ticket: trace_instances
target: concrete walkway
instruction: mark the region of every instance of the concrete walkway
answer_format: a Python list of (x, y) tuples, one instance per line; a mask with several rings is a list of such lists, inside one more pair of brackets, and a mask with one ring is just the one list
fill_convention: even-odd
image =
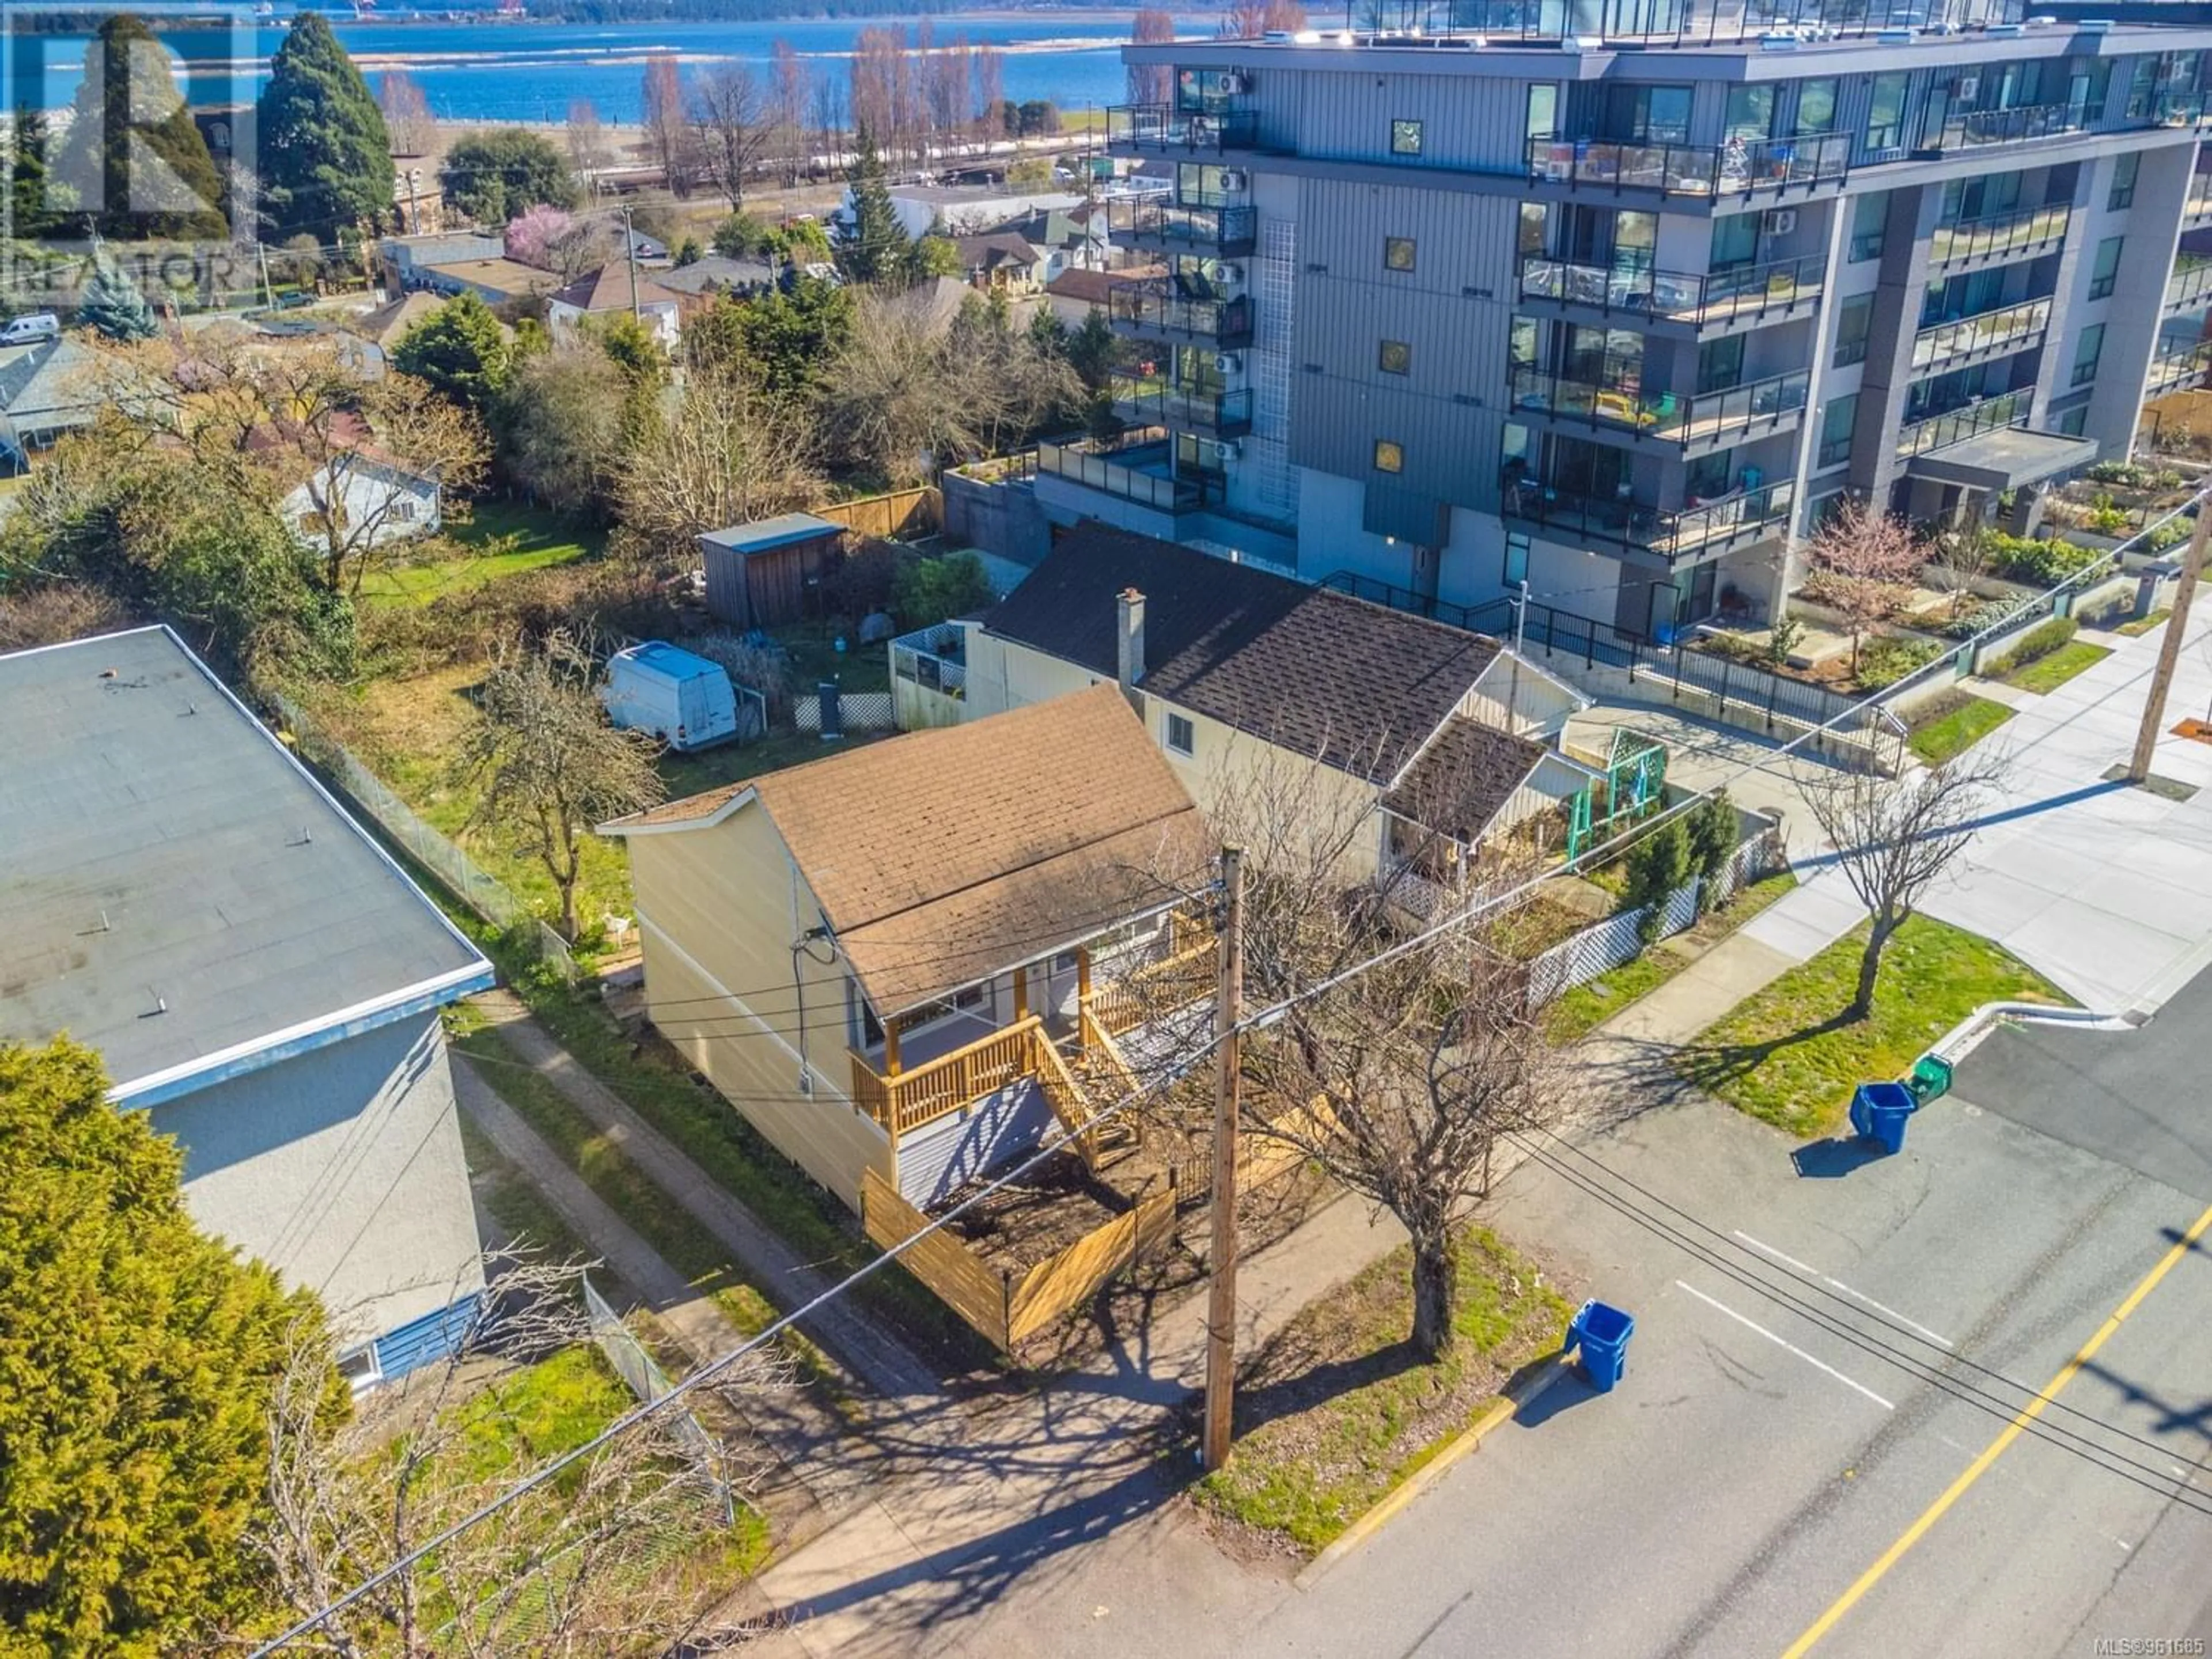
[[(835, 1282), (695, 1165), (682, 1151), (635, 1114), (563, 1049), (511, 993), (495, 989), (471, 1001), (498, 1030), (501, 1041), (594, 1122), (633, 1164), (717, 1238), (744, 1273), (778, 1308), (788, 1310), (819, 1295)], [(939, 1397), (943, 1387), (933, 1370), (847, 1298), (832, 1301), (801, 1322), (800, 1328), (880, 1398), (890, 1401)]]

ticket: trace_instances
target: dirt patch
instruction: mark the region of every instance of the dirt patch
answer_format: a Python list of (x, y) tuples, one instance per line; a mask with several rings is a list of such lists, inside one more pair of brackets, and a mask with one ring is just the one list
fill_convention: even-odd
[[(1050, 1158), (1024, 1176), (988, 1194), (946, 1223), (946, 1227), (988, 1267), (1018, 1276), (1036, 1264), (1075, 1244), (1127, 1212), (1128, 1206), (1121, 1195), (1096, 1180), (1073, 1153)], [(961, 1203), (963, 1195), (956, 1192), (945, 1200), (946, 1206)]]

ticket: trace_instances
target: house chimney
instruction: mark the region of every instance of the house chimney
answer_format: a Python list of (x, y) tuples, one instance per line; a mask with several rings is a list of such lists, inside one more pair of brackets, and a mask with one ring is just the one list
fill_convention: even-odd
[(1134, 588), (1126, 588), (1117, 597), (1117, 679), (1132, 708), (1141, 715), (1143, 697), (1138, 684), (1145, 671), (1145, 597)]

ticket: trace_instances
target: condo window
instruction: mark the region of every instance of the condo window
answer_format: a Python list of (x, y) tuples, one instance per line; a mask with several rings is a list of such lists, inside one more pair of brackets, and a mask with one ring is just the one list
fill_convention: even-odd
[(1395, 118), (1390, 123), (1390, 150), (1394, 155), (1419, 156), (1422, 152), (1423, 123), (1418, 119)]
[(2056, 431), (2066, 436), (2079, 437), (2083, 436), (2089, 407), (2085, 404), (2079, 407), (2065, 411), (2056, 417), (2053, 427)]
[(2099, 322), (2084, 328), (2079, 337), (2072, 368), (2070, 386), (2080, 386), (2087, 384), (2096, 376), (2106, 325)]
[(1853, 204), (1849, 257), (1851, 263), (1879, 258), (1882, 253), (1887, 210), (1887, 192), (1878, 192), (1856, 198)]
[(1867, 355), (1874, 297), (1871, 294), (1856, 295), (1842, 301), (1838, 310), (1833, 365), (1839, 368), (1863, 362)]
[(1409, 375), (1411, 362), (1411, 347), (1409, 342), (1385, 339), (1380, 343), (1378, 366), (1382, 372), (1397, 375)]
[(2108, 210), (2119, 210), (2131, 207), (2140, 167), (2141, 152), (2130, 152), (2122, 155), (2116, 161), (2108, 201)]
[(2091, 301), (2108, 297), (2115, 289), (2124, 241), (2124, 237), (2113, 237), (2102, 240), (2097, 246), (2087, 297)]
[(1516, 587), (1527, 579), (1530, 550), (1530, 539), (1525, 533), (1510, 532), (1505, 538), (1503, 577), (1504, 584), (1509, 587)]
[(1905, 140), (1904, 125), (1908, 76), (1902, 72), (1879, 75), (1874, 77), (1867, 125), (1866, 144), (1869, 150), (1886, 150), (1901, 147)]
[(1549, 204), (1523, 202), (1519, 206), (1518, 251), (1524, 256), (1544, 254), (1548, 242)]
[(1858, 393), (1855, 392), (1828, 401), (1824, 414), (1816, 464), (1823, 467), (1838, 465), (1849, 459)]
[(1799, 84), (1794, 131), (1799, 134), (1823, 134), (1832, 131), (1836, 126), (1838, 82), (1834, 77), (1822, 77), (1805, 81)]
[(1742, 83), (1730, 88), (1727, 101), (1724, 125), (1724, 136), (1750, 142), (1765, 141), (1772, 136), (1776, 104), (1776, 88), (1773, 82)]
[(1403, 467), (1403, 453), (1401, 446), (1396, 441), (1386, 440), (1376, 440), (1373, 450), (1373, 465), (1377, 471), (1394, 475), (1401, 473)]
[(1401, 272), (1413, 272), (1415, 268), (1416, 243), (1413, 238), (1387, 237), (1385, 243), (1385, 263), (1387, 270)]
[(1526, 133), (1528, 137), (1549, 137), (1556, 135), (1559, 98), (1559, 87), (1550, 83), (1536, 83), (1530, 86), (1527, 100)]
[(1194, 750), (1194, 734), (1192, 721), (1187, 717), (1170, 712), (1165, 714), (1165, 744), (1170, 751), (1189, 757)]

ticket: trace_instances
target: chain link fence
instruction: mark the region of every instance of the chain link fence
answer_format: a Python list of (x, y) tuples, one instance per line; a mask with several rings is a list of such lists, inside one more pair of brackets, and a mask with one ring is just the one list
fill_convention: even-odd
[[(590, 1331), (601, 1352), (641, 1404), (650, 1404), (671, 1394), (674, 1388), (666, 1374), (585, 1274), (581, 1276), (582, 1294)], [(719, 1460), (715, 1443), (697, 1418), (688, 1408), (662, 1413), (661, 1428), (686, 1449), (700, 1468), (713, 1470)], [(717, 1473), (711, 1482), (722, 1509), (724, 1525), (735, 1524), (735, 1498), (728, 1482)]]

